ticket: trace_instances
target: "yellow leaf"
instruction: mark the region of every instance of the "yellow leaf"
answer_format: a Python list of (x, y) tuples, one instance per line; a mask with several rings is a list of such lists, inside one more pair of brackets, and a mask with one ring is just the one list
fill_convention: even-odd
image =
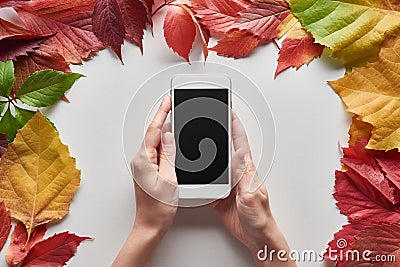
[(397, 37), (388, 37), (384, 42), (377, 61), (373, 63), (369, 63), (366, 67), (354, 68), (352, 72), (337, 80), (329, 82), (334, 89), (340, 96), (347, 107), (347, 111), (358, 115), (360, 120), (372, 125), (372, 135), (366, 147), (370, 149), (383, 150), (387, 151), (396, 148), (400, 149), (400, 44), (400, 39)]
[(352, 123), (348, 132), (349, 134), (349, 144), (351, 145), (355, 145), (355, 142), (361, 140), (359, 139), (365, 138), (369, 139), (371, 135), (372, 127), (372, 125), (368, 123), (361, 121), (356, 115), (352, 117)]
[(71, 201), (80, 183), (80, 171), (76, 169), (76, 160), (69, 155), (68, 147), (61, 142), (58, 132), (54, 129), (48, 120), (38, 111), (21, 130), (19, 130), (15, 139), (10, 145), (0, 161), (0, 199), (4, 199), (7, 207), (11, 212), (12, 216), (25, 224), (27, 228), (29, 236), (33, 228), (39, 225), (55, 220), (63, 218), (68, 212)]

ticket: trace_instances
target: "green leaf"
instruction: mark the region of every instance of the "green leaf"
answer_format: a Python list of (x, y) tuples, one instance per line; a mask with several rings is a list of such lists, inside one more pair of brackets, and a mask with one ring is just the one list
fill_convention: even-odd
[(7, 103), (5, 102), (0, 102), (0, 115), (1, 115), (3, 111), (5, 106), (6, 106)]
[(8, 140), (11, 142), (13, 141), (16, 135), (18, 128), (18, 122), (12, 115), (9, 108), (7, 110), (2, 118), (1, 117), (0, 124), (0, 132), (6, 134)]
[(18, 129), (23, 127), (35, 114), (35, 112), (17, 107), (16, 105), (15, 108), (15, 118), (18, 123)]
[(30, 77), (28, 77), (25, 81), (15, 96), (25, 103), (32, 106), (37, 107), (46, 107), (51, 105), (58, 101), (65, 92), (74, 84), (76, 80), (83, 76), (82, 74), (74, 73), (66, 73), (58, 71), (48, 70), (44, 70), (33, 73)]
[(340, 60), (347, 66), (359, 66), (364, 64), (368, 61), (376, 60), (382, 43), (387, 34), (397, 34), (400, 27), (400, 14), (398, 4), (387, 4), (388, 1), (368, 0), (287, 0), (294, 15), (299, 18), (304, 28), (312, 34), (316, 42), (329, 47), (332, 51), (332, 56)]
[(6, 62), (0, 62), (0, 95), (5, 97), (9, 96), (12, 89), (12, 86), (14, 82), (14, 68), (13, 61), (10, 60)]

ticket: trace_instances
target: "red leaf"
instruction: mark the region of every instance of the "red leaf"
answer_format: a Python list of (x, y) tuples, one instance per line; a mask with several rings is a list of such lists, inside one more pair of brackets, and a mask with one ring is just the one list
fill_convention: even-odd
[[(4, 154), (7, 149), (8, 145), (8, 141), (5, 134), (1, 133), (0, 134), (0, 159), (3, 154)], [(0, 110), (0, 114), (2, 111), (3, 110)]]
[(22, 263), (22, 267), (34, 267), (43, 266), (43, 262), (45, 262), (47, 267), (59, 267), (65, 265), (65, 263), (69, 261), (69, 259), (73, 257), (76, 250), (82, 241), (92, 239), (88, 237), (80, 237), (73, 234), (66, 232), (62, 232), (64, 233), (56, 234), (49, 238), (38, 243), (31, 248), (27, 255), (24, 259)]
[(97, 0), (94, 8), (93, 17), (93, 28), (94, 32), (99, 39), (106, 45), (110, 47), (117, 55), (122, 62), (121, 47), (122, 43), (123, 45), (126, 30), (124, 24), (121, 11), (119, 6), (116, 0)]
[(31, 1), (29, 0), (0, 0), (0, 8), (9, 7), (20, 5), (24, 3), (24, 2)]
[(246, 56), (249, 54), (259, 45), (260, 41), (257, 37), (245, 31), (231, 31), (224, 35), (224, 39), (219, 40), (217, 45), (209, 49), (215, 51), (216, 51), (218, 55), (229, 57), (238, 58)]
[(148, 14), (146, 8), (140, 0), (119, 0), (119, 4), (121, 11), (125, 27), (126, 33), (125, 38), (130, 41), (138, 45), (143, 52), (142, 40), (146, 26), (146, 22), (148, 21)]
[(5, 205), (3, 201), (1, 201), (0, 204), (0, 252), (8, 238), (11, 228), (11, 215), (9, 211), (7, 211)]
[(275, 73), (275, 77), (281, 72), (291, 67), (295, 67), (297, 71), (303, 64), (309, 64), (315, 57), (319, 57), (323, 53), (324, 46), (314, 43), (314, 39), (311, 34), (302, 29), (300, 24), (298, 27), (291, 29), (282, 44), (282, 48), (280, 49), (279, 54), (278, 65)]
[(279, 32), (279, 28), (286, 17), (288, 17), (291, 13), (290, 9), (286, 1), (282, 0), (263, 0), (261, 1), (253, 2), (251, 5), (239, 13), (239, 17), (235, 22), (229, 29), (235, 29), (246, 30), (257, 36), (261, 39), (268, 41), (276, 37)]
[(58, 33), (48, 40), (48, 44), (54, 47), (59, 54), (69, 63), (81, 64), (83, 59), (87, 59), (91, 57), (93, 53), (99, 51), (103, 46), (92, 31), (92, 16), (95, 0), (79, 0), (75, 1), (51, 0), (35, 0), (27, 3), (15, 9), (22, 20), (26, 24), (27, 29), (39, 34), (45, 35), (49, 34)]
[[(17, 266), (21, 263), (28, 253), (33, 246), (37, 243), (43, 240), (44, 235), (46, 231), (46, 225), (41, 225), (35, 228), (32, 232), (29, 240), (27, 244), (27, 231), (25, 226), (22, 222), (18, 222), (14, 228), (13, 232), (11, 236), (11, 242), (8, 248), (5, 256), (8, 266)], [(24, 250), (20, 249), (25, 246)]]
[(232, 0), (228, 1), (224, 0), (192, 0), (193, 10), (196, 14), (202, 24), (206, 26), (212, 33), (224, 33), (235, 21), (238, 16), (238, 12), (244, 9), (249, 6), (249, 3), (243, 0)]
[(362, 266), (363, 267), (374, 267), (378, 266), (393, 267), (399, 266), (398, 261), (400, 258), (400, 224), (385, 224), (383, 225), (375, 225), (364, 230), (360, 234), (356, 236), (356, 240), (353, 244), (353, 249), (359, 251), (359, 255), (363, 255), (364, 251), (369, 251), (372, 253), (366, 257), (360, 256), (360, 260), (354, 260), (350, 259), (350, 261), (346, 262), (345, 266), (352, 267)]
[(195, 39), (196, 31), (195, 23), (193, 22), (192, 17), (185, 9), (180, 6), (176, 5), (170, 5), (167, 12), (164, 22), (164, 36), (168, 46), (175, 52), (189, 62), (189, 54)]
[(152, 18), (152, 7), (154, 3), (154, 0), (138, 0), (142, 3), (146, 10), (147, 18), (148, 23), (152, 26), (153, 25)]

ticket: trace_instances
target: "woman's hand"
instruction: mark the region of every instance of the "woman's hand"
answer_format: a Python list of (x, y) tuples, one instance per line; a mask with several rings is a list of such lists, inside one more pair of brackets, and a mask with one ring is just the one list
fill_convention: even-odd
[(132, 161), (131, 166), (134, 179), (136, 203), (136, 215), (134, 225), (132, 231), (112, 266), (126, 267), (144, 267), (149, 265), (152, 253), (164, 235), (169, 229), (173, 223), (177, 210), (177, 206), (179, 198), (178, 193), (177, 180), (174, 167), (175, 153), (175, 145), (174, 138), (170, 131), (170, 126), (163, 127), (171, 107), (171, 96), (165, 96), (158, 110), (145, 135), (141, 148)]
[(257, 266), (296, 266), (294, 262), (290, 261), (279, 261), (274, 255), (272, 260), (260, 261), (257, 257), (258, 252), (267, 246), (269, 251), (273, 250), (277, 251), (281, 250), (289, 252), (289, 247), (284, 237), (278, 227), (270, 211), (268, 195), (265, 187), (259, 179), (256, 168), (253, 162), (249, 145), (246, 133), (239, 119), (236, 114), (232, 111), (232, 138), (235, 151), (232, 160), (232, 182), (237, 184), (232, 190), (228, 198), (216, 201), (212, 205), (223, 223), (231, 233), (249, 249)]

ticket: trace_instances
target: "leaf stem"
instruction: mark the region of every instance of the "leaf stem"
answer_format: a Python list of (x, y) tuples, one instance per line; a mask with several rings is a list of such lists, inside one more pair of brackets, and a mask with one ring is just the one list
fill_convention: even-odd
[(159, 10), (160, 10), (164, 7), (168, 5), (172, 2), (174, 1), (168, 2), (166, 1), (162, 4), (156, 9), (155, 10), (151, 15), (152, 18)]

